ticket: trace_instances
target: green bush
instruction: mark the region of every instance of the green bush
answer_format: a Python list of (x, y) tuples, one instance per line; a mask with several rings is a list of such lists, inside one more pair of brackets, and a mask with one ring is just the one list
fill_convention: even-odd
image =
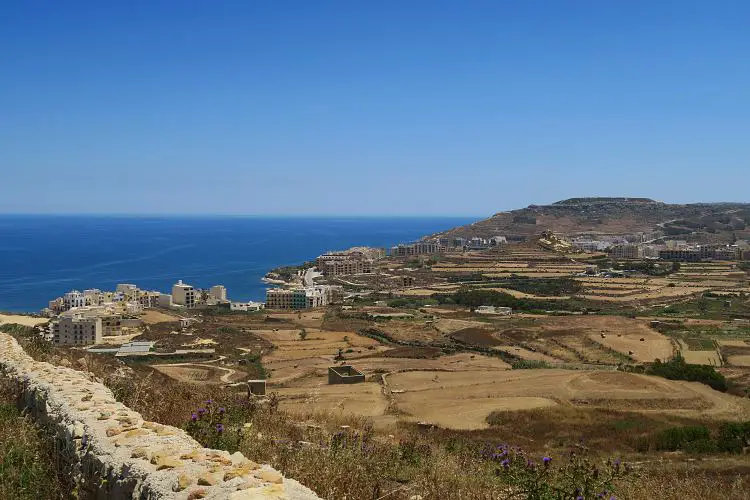
[(662, 362), (658, 359), (646, 369), (646, 374), (658, 376), (672, 380), (678, 380), (695, 381), (703, 383), (719, 391), (726, 392), (728, 387), (725, 377), (716, 371), (713, 366), (705, 365), (701, 365), (687, 364), (682, 356), (677, 356), (668, 362)]
[(705, 441), (711, 441), (711, 436), (710, 431), (707, 427), (700, 425), (688, 426), (676, 427), (665, 429), (656, 435), (654, 441), (654, 445), (657, 450), (666, 451), (675, 451), (682, 450), (686, 451), (691, 446), (698, 446), (693, 443), (699, 442), (703, 442), (705, 447)]
[(489, 305), (499, 307), (509, 307), (515, 310), (532, 311), (581, 311), (585, 309), (579, 301), (569, 300), (550, 300), (528, 299), (516, 298), (509, 294), (493, 290), (475, 289), (464, 288), (452, 294), (446, 295), (437, 295), (433, 297), (441, 304), (457, 304), (474, 308), (484, 305)]
[(519, 291), (526, 293), (545, 296), (557, 296), (578, 294), (584, 289), (581, 283), (570, 278), (542, 278), (534, 279), (526, 277), (516, 277), (500, 281), (499, 286)]
[(550, 365), (546, 361), (540, 360), (527, 360), (519, 359), (521, 360), (513, 361), (511, 364), (512, 369), (535, 369), (550, 368)]
[(717, 447), (720, 452), (741, 453), (745, 447), (750, 444), (750, 422), (735, 423), (724, 423), (719, 430), (717, 438)]

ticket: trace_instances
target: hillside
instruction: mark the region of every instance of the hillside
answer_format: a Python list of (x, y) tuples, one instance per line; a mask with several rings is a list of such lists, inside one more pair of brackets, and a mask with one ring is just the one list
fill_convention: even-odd
[(670, 204), (645, 198), (598, 198), (573, 198), (546, 205), (531, 205), (522, 209), (497, 213), (489, 218), (469, 225), (458, 227), (435, 236), (489, 237), (496, 235), (505, 235), (511, 240), (523, 240), (547, 230), (563, 235), (648, 233), (661, 232), (664, 236), (700, 242), (727, 242), (750, 237), (750, 203), (716, 203)]

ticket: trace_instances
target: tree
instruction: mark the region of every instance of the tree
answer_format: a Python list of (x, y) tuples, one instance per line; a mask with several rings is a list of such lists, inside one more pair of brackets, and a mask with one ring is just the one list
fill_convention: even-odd
[(307, 333), (305, 329), (304, 328), (299, 332), (299, 336), (302, 341), (303, 341), (306, 339), (307, 335)]

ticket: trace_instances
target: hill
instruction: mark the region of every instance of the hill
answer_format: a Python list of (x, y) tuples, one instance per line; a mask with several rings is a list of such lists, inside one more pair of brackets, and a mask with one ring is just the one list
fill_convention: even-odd
[(548, 230), (565, 235), (603, 235), (608, 234), (659, 233), (665, 237), (700, 242), (729, 242), (750, 237), (750, 203), (717, 203), (671, 204), (646, 198), (618, 198), (592, 197), (567, 199), (547, 205), (533, 205), (517, 210), (497, 213), (489, 218), (469, 225), (458, 227), (434, 236), (490, 237), (496, 235), (505, 235), (510, 240), (524, 240)]

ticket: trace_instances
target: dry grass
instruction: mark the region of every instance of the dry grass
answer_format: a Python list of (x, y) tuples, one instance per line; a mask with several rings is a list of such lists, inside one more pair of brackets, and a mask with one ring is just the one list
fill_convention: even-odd
[(15, 405), (15, 399), (11, 391), (3, 383), (0, 387), (0, 499), (35, 500), (50, 500), (64, 498), (63, 489), (56, 472), (53, 440), (19, 412)]

